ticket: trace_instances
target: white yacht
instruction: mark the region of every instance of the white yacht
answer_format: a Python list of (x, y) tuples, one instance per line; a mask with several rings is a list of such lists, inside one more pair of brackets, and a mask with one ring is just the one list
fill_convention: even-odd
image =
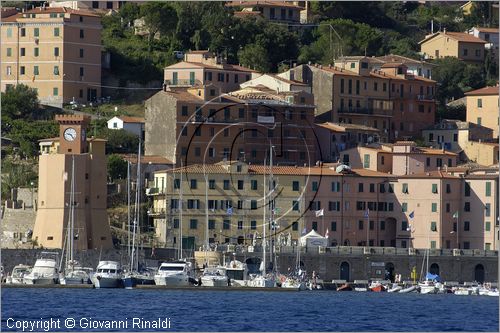
[(12, 273), (8, 276), (6, 278), (6, 283), (9, 284), (24, 284), (24, 276), (28, 275), (31, 271), (31, 266), (20, 264), (22, 265), (17, 265), (13, 268)]
[(122, 272), (120, 263), (113, 261), (99, 261), (95, 274), (91, 278), (92, 282), (96, 288), (122, 288)]
[(276, 282), (273, 276), (266, 276), (258, 275), (248, 281), (247, 285), (248, 287), (267, 288), (272, 288), (276, 287)]
[(227, 287), (229, 284), (229, 280), (226, 274), (225, 268), (221, 267), (206, 267), (201, 277), (201, 285), (209, 287)]
[(300, 291), (306, 290), (306, 283), (297, 278), (290, 277), (286, 277), (286, 279), (282, 282), (281, 287), (281, 288), (292, 289)]
[(58, 253), (54, 252), (42, 252), (39, 259), (37, 259), (34, 266), (32, 270), (28, 275), (24, 276), (23, 280), (25, 284), (31, 284), (44, 285), (57, 284), (59, 281), (59, 276), (57, 266), (58, 257)]
[(248, 273), (247, 264), (237, 260), (233, 260), (221, 267), (226, 271), (227, 278), (228, 276), (230, 286), (234, 286), (239, 287), (247, 286), (248, 282)]
[(92, 284), (91, 278), (93, 275), (93, 269), (88, 267), (73, 266), (70, 270), (66, 270), (64, 276), (60, 278), (60, 284), (63, 285)]
[(157, 285), (178, 287), (183, 286), (189, 286), (190, 282), (190, 279), (193, 280), (192, 273), (192, 263), (185, 261), (175, 261), (171, 262), (165, 262), (161, 264), (157, 272), (154, 277), (155, 283)]
[(435, 284), (434, 281), (430, 280), (426, 280), (418, 284), (420, 291), (421, 294), (436, 294), (438, 291), (438, 289)]

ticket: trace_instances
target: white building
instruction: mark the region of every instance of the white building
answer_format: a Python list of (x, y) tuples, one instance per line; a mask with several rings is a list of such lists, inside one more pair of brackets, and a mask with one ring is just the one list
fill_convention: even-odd
[(437, 66), (426, 61), (422, 61), (402, 56), (398, 55), (391, 54), (375, 58), (381, 61), (380, 65), (375, 62), (373, 68), (376, 69), (380, 69), (381, 66), (386, 63), (401, 63), (407, 66), (407, 73), (410, 73), (416, 76), (422, 76), (429, 79), (432, 79), (432, 69)]
[(466, 31), (470, 34), (487, 42), (485, 45), (485, 49), (490, 50), (492, 54), (492, 58), (498, 62), (499, 37), (499, 29), (497, 28), (474, 27)]
[(300, 91), (311, 93), (311, 87), (306, 84), (301, 82), (288, 79), (286, 76), (289, 72), (288, 72), (277, 75), (269, 74), (264, 74), (258, 77), (252, 79), (241, 84), (240, 85), (241, 88), (253, 87), (261, 85), (273, 90), (277, 92)]
[(110, 129), (118, 130), (121, 129), (141, 137), (144, 138), (144, 125), (145, 121), (144, 118), (137, 117), (121, 116), (116, 116), (107, 121), (108, 127)]

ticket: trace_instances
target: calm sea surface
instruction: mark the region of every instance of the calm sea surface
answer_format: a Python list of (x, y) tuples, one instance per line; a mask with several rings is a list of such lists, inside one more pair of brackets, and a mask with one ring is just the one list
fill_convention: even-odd
[[(2, 331), (16, 331), (6, 326), (13, 323), (12, 319), (19, 321), (46, 319), (60, 319), (61, 326), (60, 331), (89, 331), (80, 327), (80, 323), (101, 323), (105, 320), (121, 320), (128, 323), (127, 331), (154, 331), (154, 329), (144, 329), (132, 328), (132, 318), (142, 318), (149, 321), (170, 318), (170, 331), (494, 331), (499, 332), (499, 297), (478, 296), (434, 295), (319, 291), (313, 292), (288, 292), (145, 290), (43, 289), (3, 288), (2, 293)], [(75, 329), (69, 329), (63, 325), (67, 318), (75, 319)], [(113, 329), (97, 328), (93, 331), (110, 331)]]

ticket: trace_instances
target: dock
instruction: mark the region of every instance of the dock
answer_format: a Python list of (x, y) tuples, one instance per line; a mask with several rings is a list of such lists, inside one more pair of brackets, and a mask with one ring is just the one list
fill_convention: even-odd
[[(274, 287), (276, 288), (254, 287), (212, 287), (194, 286), (178, 287), (170, 286), (148, 285), (138, 285), (132, 289), (151, 290), (179, 290), (202, 291), (254, 291), (287, 292), (291, 292), (298, 291), (295, 289)], [(2, 284), (1, 287), (4, 288), (62, 288), (85, 289), (95, 289), (93, 284), (62, 285), (59, 284), (43, 285), (15, 284)], [(123, 288), (114, 288), (117, 289), (125, 289)]]

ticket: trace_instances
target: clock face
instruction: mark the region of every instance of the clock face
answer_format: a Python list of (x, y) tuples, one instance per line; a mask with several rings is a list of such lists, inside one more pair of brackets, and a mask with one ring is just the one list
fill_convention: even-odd
[(67, 128), (64, 132), (64, 139), (67, 141), (74, 141), (76, 139), (77, 135), (77, 133), (75, 129), (70, 127), (71, 128)]

